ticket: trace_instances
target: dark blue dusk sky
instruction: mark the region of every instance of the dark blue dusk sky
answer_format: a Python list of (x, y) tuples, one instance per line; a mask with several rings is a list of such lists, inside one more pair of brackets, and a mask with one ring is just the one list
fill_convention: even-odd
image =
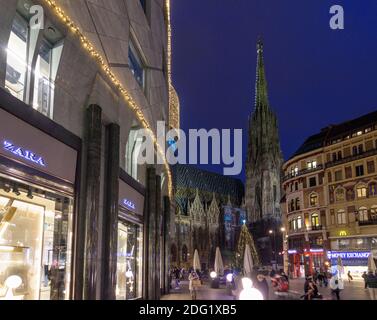
[[(256, 60), (256, 42), (259, 35), (263, 37), (267, 80), (268, 80), (270, 104), (278, 116), (281, 144), (285, 159), (289, 158), (305, 139), (329, 124), (342, 122), (377, 109), (377, 0), (195, 0), (172, 0), (173, 41), (173, 80), (181, 101), (181, 125), (184, 130), (191, 128), (244, 128), (243, 145), (246, 158), (248, 117), (253, 110)], [(343, 5), (345, 12), (345, 30), (332, 30), (329, 26), (330, 17), (329, 8), (336, 4)], [(222, 166), (202, 166), (202, 168), (222, 173)], [(244, 171), (239, 177), (244, 180)]]

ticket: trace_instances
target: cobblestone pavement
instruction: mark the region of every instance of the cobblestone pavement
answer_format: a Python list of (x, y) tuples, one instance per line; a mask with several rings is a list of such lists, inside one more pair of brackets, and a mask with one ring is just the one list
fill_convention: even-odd
[[(341, 300), (369, 300), (369, 291), (364, 289), (364, 284), (363, 280), (355, 280), (350, 283), (348, 281), (344, 283), (346, 288), (340, 293)], [(227, 289), (223, 286), (219, 289), (211, 289), (208, 283), (205, 283), (198, 291), (197, 300), (218, 300), (222, 301), (227, 300), (234, 300), (235, 298), (228, 293)], [(270, 286), (269, 294), (269, 300), (299, 300), (301, 295), (303, 294), (304, 283), (304, 279), (295, 279), (290, 281), (290, 289), (288, 295), (280, 296), (276, 295), (273, 289)], [(188, 288), (188, 281), (182, 281), (180, 288), (171, 290), (171, 294), (162, 297), (162, 300), (192, 300)], [(331, 293), (331, 288), (319, 287), (319, 291), (323, 296), (325, 300), (333, 300), (334, 298)]]

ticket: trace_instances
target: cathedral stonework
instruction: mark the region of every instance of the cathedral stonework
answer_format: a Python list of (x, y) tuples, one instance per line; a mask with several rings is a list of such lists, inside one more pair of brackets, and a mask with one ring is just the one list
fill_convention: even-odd
[(276, 116), (270, 107), (269, 102), (263, 55), (263, 43), (259, 41), (257, 47), (257, 72), (256, 79), (255, 108), (249, 120), (249, 139), (246, 169), (246, 205), (249, 222), (253, 224), (263, 221), (281, 221), (281, 212), (280, 208), (281, 192), (281, 169), (283, 162), (283, 158), (280, 145), (278, 129), (278, 122)]

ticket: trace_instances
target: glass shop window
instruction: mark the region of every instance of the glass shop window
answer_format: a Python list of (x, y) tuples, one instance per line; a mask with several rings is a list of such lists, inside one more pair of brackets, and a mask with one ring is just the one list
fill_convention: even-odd
[(137, 82), (138, 82), (140, 86), (144, 91), (145, 85), (145, 69), (141, 59), (135, 47), (131, 41), (130, 40), (129, 47), (129, 63), (130, 69)]
[(69, 300), (70, 275), (73, 199), (50, 192), (38, 190), (29, 186), (24, 186), (12, 184), (0, 190), (0, 300)]
[(6, 71), (5, 88), (14, 96), (20, 100), (24, 100), (24, 95), (26, 78), (28, 67), (27, 51), (29, 34), (28, 29), (28, 23), (17, 14), (13, 22), (7, 49), (7, 64)]
[(118, 238), (117, 271), (116, 300), (134, 300), (142, 297), (142, 256), (143, 252), (142, 250), (143, 236), (141, 227), (138, 225), (126, 222), (118, 223)]

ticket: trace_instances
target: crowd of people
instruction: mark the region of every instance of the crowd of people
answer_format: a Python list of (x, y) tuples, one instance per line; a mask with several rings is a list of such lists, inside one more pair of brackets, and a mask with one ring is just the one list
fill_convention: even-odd
[[(324, 299), (319, 291), (319, 287), (329, 287), (334, 300), (340, 300), (342, 291), (344, 290), (344, 281), (337, 271), (333, 273), (320, 270), (316, 270), (313, 275), (305, 278), (304, 289), (304, 293), (300, 298), (306, 300), (313, 300)], [(254, 268), (251, 275), (251, 279), (254, 287), (260, 291), (263, 296), (264, 300), (268, 300), (270, 287), (278, 294), (284, 294), (289, 292), (289, 278), (281, 269), (278, 273), (275, 270), (267, 271), (263, 269)], [(180, 284), (183, 279), (189, 281), (189, 288), (192, 299), (196, 301), (197, 295), (197, 290), (202, 284), (208, 272), (203, 272), (191, 269), (187, 270), (175, 267), (170, 272), (172, 289), (180, 289)], [(377, 300), (377, 272), (368, 271), (363, 273), (362, 277), (365, 283), (365, 289), (369, 290), (371, 300)], [(227, 284), (232, 287), (233, 291), (236, 295), (242, 289), (240, 284), (243, 275), (232, 270), (227, 270), (227, 273), (232, 273), (233, 277), (233, 281)], [(346, 274), (349, 282), (353, 281), (353, 278), (350, 271)]]

